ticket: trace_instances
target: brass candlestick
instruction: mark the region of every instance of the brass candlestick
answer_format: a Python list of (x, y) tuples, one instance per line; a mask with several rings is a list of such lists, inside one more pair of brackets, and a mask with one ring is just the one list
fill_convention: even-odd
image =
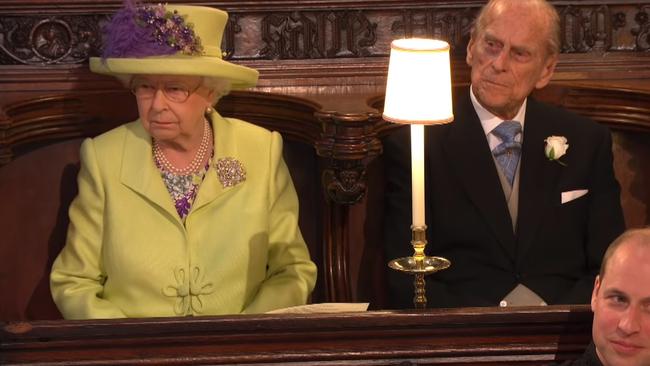
[(415, 276), (414, 283), (414, 296), (413, 301), (416, 309), (422, 309), (426, 308), (427, 301), (425, 283), (425, 276), (448, 268), (451, 264), (449, 260), (441, 257), (435, 257), (426, 256), (424, 252), (427, 243), (426, 238), (426, 225), (419, 227), (412, 227), (412, 239), (411, 243), (414, 249), (414, 254), (410, 257), (406, 257), (395, 259), (389, 262), (389, 267), (393, 269), (411, 274)]

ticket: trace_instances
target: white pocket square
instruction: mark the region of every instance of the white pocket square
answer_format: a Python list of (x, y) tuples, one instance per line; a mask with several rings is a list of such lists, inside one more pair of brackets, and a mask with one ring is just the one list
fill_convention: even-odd
[(575, 190), (563, 192), (561, 194), (561, 203), (564, 204), (568, 202), (572, 201), (583, 196), (588, 193), (588, 189), (578, 189), (580, 190)]

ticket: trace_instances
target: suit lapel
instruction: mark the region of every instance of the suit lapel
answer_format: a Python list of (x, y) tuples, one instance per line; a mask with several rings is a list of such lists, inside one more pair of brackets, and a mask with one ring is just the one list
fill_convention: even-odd
[(173, 204), (171, 197), (165, 186), (153, 161), (151, 138), (146, 132), (139, 121), (133, 124), (128, 127), (130, 133), (126, 134), (121, 171), (121, 179), (122, 183), (141, 195), (143, 197), (161, 208), (173, 218), (180, 223), (180, 219)]
[(520, 263), (535, 237), (544, 215), (550, 214), (550, 209), (555, 205), (554, 196), (561, 165), (547, 160), (544, 153), (545, 139), (549, 136), (558, 133), (556, 122), (545, 118), (544, 108), (530, 97), (527, 103), (521, 161), (518, 219), (517, 228), (517, 262)]
[(455, 120), (449, 127), (449, 134), (444, 143), (445, 158), (470, 198), (493, 231), (498, 241), (511, 258), (515, 259), (515, 239), (507, 205), (492, 156), (484, 131), (471, 103), (468, 89), (465, 94), (460, 98), (457, 104)]

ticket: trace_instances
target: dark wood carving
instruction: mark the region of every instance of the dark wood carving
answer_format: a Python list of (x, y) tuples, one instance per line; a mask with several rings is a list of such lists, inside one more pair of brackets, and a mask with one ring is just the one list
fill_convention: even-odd
[(380, 113), (350, 114), (341, 114), (333, 112), (320, 111), (316, 113), (316, 117), (322, 124), (322, 137), (316, 147), (319, 155), (330, 159), (330, 166), (323, 174), (323, 185), (326, 193), (334, 202), (342, 204), (353, 204), (358, 202), (362, 199), (365, 192), (365, 164), (381, 153), (382, 147), (374, 132), (374, 127), (381, 119)]
[(274, 13), (264, 16), (261, 22), (261, 40), (265, 47), (259, 52), (260, 57), (271, 59), (299, 59), (349, 57), (363, 57), (371, 55), (370, 47), (374, 46), (376, 42), (376, 23), (372, 23), (362, 11), (341, 11), (319, 12), (295, 11), (284, 13)]
[(86, 63), (89, 56), (97, 55), (101, 45), (100, 22), (107, 17), (92, 15), (75, 16), (71, 15), (55, 16), (9, 16), (0, 18), (0, 62), (5, 65), (20, 64), (43, 66), (55, 64)]
[(587, 306), (504, 309), (494, 308), (477, 308), (415, 312), (376, 312), (339, 314), (279, 315), (122, 320), (18, 322), (0, 324), (0, 363), (4, 365), (52, 365), (77, 364), (107, 365), (130, 364), (197, 365), (252, 364), (350, 365), (544, 365), (556, 360), (572, 359), (582, 353), (591, 337), (591, 312)]
[[(385, 0), (361, 1), (315, 0), (308, 3), (297, 1), (272, 2), (266, 1), (194, 1), (190, 3), (217, 7), (228, 11), (230, 15), (222, 46), (227, 58), (259, 69), (262, 73), (258, 89), (299, 96), (339, 93), (341, 89), (355, 86), (378, 93), (384, 85), (390, 43), (392, 39), (404, 37), (437, 37), (449, 41), (452, 47), (452, 65), (456, 82), (468, 82), (468, 71), (463, 60), (471, 23), (485, 0), (473, 0), (460, 3), (440, 0), (426, 2)], [(72, 90), (96, 90), (98, 83), (104, 83), (106, 79), (89, 73), (86, 68), (87, 57), (101, 54), (101, 28), (108, 18), (121, 5), (121, 0), (88, 1), (72, 0), (7, 0), (0, 3), (0, 100), (34, 99), (42, 89), (29, 84), (30, 78), (35, 77), (52, 92), (68, 92)], [(650, 89), (642, 80), (650, 80), (650, 42), (649, 1), (627, 2), (597, 0), (588, 2), (573, 0), (556, 4), (562, 19), (562, 56), (555, 79), (565, 81), (588, 80), (593, 82), (619, 80), (634, 87)], [(176, 0), (171, 3), (184, 3), (190, 1)]]
[(650, 5), (644, 5), (640, 7), (640, 11), (635, 15), (634, 20), (636, 24), (631, 30), (631, 33), (635, 36), (636, 46), (638, 50), (642, 51), (646, 51), (650, 50), (650, 20), (649, 22)]
[[(226, 3), (220, 6), (232, 14), (224, 40), (224, 49), (231, 59), (300, 59), (384, 57), (388, 54), (390, 40), (402, 37), (432, 37), (446, 39), (458, 53), (463, 54), (472, 22), (483, 1), (466, 2), (463, 6), (454, 6), (442, 1), (425, 4), (404, 2), (403, 7), (396, 7), (388, 2), (376, 2), (366, 5), (360, 4), (347, 8), (319, 10), (329, 1), (316, 2), (314, 9), (301, 9), (297, 2), (295, 8), (283, 11), (270, 7), (252, 11), (239, 6), (235, 3)], [(71, 11), (58, 11), (53, 14), (43, 14), (37, 11), (20, 15), (5, 10), (0, 17), (0, 49), (2, 53), (1, 63), (6, 65), (18, 63), (42, 65), (84, 62), (88, 56), (97, 55), (101, 42), (100, 26), (105, 22), (110, 13), (104, 6), (87, 9), (93, 14), (75, 14)], [(614, 51), (635, 52), (648, 50), (648, 5), (616, 5), (603, 0), (590, 5), (575, 1), (558, 7), (562, 22), (562, 51), (568, 53), (581, 53)]]

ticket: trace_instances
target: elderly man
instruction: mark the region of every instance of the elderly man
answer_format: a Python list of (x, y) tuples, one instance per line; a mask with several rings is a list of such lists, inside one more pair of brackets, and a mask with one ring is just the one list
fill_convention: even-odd
[(600, 273), (595, 282), (591, 302), (591, 306), (594, 313), (592, 332), (594, 342), (580, 359), (561, 364), (565, 366), (650, 366), (650, 228), (626, 231), (608, 249), (604, 257)]
[[(592, 286), (607, 245), (624, 230), (619, 186), (614, 176), (611, 137), (608, 129), (585, 118), (539, 102), (528, 96), (532, 91), (546, 86), (553, 75), (560, 48), (558, 15), (553, 6), (543, 0), (492, 0), (483, 8), (476, 21), (467, 50), (466, 60), (471, 69), (471, 88), (460, 91), (454, 98), (454, 123), (427, 128), (426, 137), (426, 202), (428, 253), (451, 259), (452, 267), (427, 278), (428, 305), (438, 307), (588, 303)], [(385, 252), (388, 259), (411, 255), (410, 201), (409, 129), (401, 128), (385, 140), (386, 200), (384, 219)], [(411, 307), (413, 294), (410, 276), (401, 273), (388, 272), (391, 306), (397, 308)]]

